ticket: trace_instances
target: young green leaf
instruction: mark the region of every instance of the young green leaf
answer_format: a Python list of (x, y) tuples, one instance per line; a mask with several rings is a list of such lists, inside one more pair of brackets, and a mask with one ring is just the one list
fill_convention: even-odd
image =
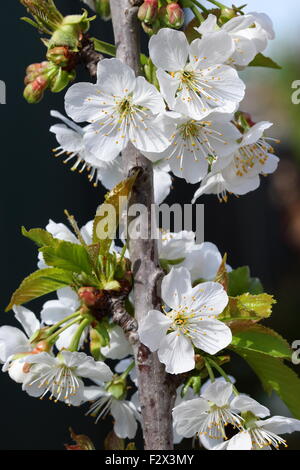
[(271, 356), (290, 360), (292, 351), (287, 341), (276, 332), (262, 325), (252, 325), (244, 326), (241, 324), (233, 329), (233, 337), (231, 347), (235, 348), (254, 351), (266, 354)]
[(73, 284), (72, 274), (57, 268), (45, 268), (37, 271), (25, 278), (19, 287), (14, 293), (6, 310), (7, 312), (15, 305), (20, 305), (42, 296), (57, 290), (63, 287), (68, 286)]
[(224, 322), (236, 322), (241, 320), (246, 321), (258, 322), (263, 319), (271, 316), (273, 303), (276, 303), (275, 299), (270, 295), (265, 293), (257, 295), (253, 295), (248, 293), (246, 293), (237, 297), (229, 297), (229, 302), (225, 310), (218, 318), (219, 319)]
[(300, 393), (300, 380), (294, 371), (284, 364), (283, 360), (261, 353), (243, 349), (236, 348), (235, 350), (250, 366), (259, 378), (260, 379), (265, 390), (269, 393), (275, 391), (291, 411), (295, 418), (300, 419), (300, 403), (299, 399)]
[(43, 247), (39, 250), (43, 253), (43, 257), (47, 265), (73, 272), (81, 274), (83, 272), (87, 274), (92, 274), (92, 263), (86, 248), (81, 245), (60, 240), (55, 244), (56, 245)]
[(228, 273), (228, 278), (229, 282), (228, 289), (228, 295), (234, 297), (246, 293), (255, 294), (259, 294), (263, 293), (263, 288), (260, 282), (257, 278), (251, 278), (249, 266), (245, 266), (236, 269)]
[(22, 231), (22, 235), (28, 238), (37, 244), (39, 247), (48, 246), (52, 245), (55, 241), (54, 237), (47, 231), (43, 229), (39, 228), (35, 228), (28, 231), (23, 226), (21, 230)]
[(253, 60), (249, 65), (249, 66), (264, 67), (276, 69), (282, 69), (282, 67), (280, 66), (274, 61), (270, 58), (265, 56), (261, 53), (260, 53), (256, 55), (256, 56)]

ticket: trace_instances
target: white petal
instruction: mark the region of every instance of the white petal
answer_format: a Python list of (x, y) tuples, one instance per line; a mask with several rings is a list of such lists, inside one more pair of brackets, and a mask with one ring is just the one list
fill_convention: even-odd
[(119, 128), (119, 124), (116, 121), (116, 125), (112, 126), (108, 134), (103, 128), (105, 127), (100, 128), (99, 124), (95, 123), (90, 126), (85, 133), (84, 138), (84, 143), (87, 150), (93, 154), (97, 158), (106, 162), (111, 161), (118, 157), (119, 153), (125, 148), (128, 142), (128, 137), (125, 135), (123, 139), (121, 138)]
[(101, 349), (101, 353), (108, 358), (116, 360), (117, 359), (122, 359), (132, 353), (132, 347), (128, 341), (126, 337), (122, 328), (116, 325), (109, 331), (110, 341), (109, 345)]
[(136, 78), (133, 70), (127, 65), (118, 59), (113, 58), (111, 59), (106, 59), (99, 61), (97, 71), (97, 83), (99, 87), (103, 90), (105, 94), (109, 94), (113, 95), (122, 96), (126, 95), (134, 90)]
[(68, 287), (63, 287), (65, 288), (58, 289), (57, 292), (57, 296), (59, 300), (64, 306), (69, 308), (72, 311), (69, 313), (75, 312), (80, 305), (80, 301), (78, 296), (77, 294), (72, 288)]
[(172, 414), (173, 416), (174, 426), (178, 434), (185, 437), (193, 437), (199, 430), (202, 422), (207, 416), (206, 412), (209, 411), (209, 406), (206, 400), (200, 398), (196, 398), (182, 403), (174, 408)]
[(198, 32), (203, 35), (214, 32), (219, 29), (218, 28), (217, 22), (217, 18), (215, 15), (211, 14), (209, 14), (206, 20), (202, 23), (201, 23), (200, 27), (194, 29)]
[(160, 90), (162, 95), (166, 101), (170, 109), (174, 109), (176, 103), (176, 99), (175, 98), (177, 90), (180, 85), (180, 79), (173, 77), (162, 69), (158, 69), (157, 72), (157, 78), (160, 86)]
[(65, 108), (67, 113), (74, 121), (79, 122), (83, 122), (85, 121), (92, 122), (96, 119), (101, 115), (101, 107), (100, 109), (101, 98), (99, 94), (99, 86), (89, 83), (76, 83), (69, 88), (65, 96)]
[(108, 393), (104, 391), (101, 387), (94, 385), (90, 385), (92, 386), (88, 386), (84, 387), (83, 397), (84, 401), (94, 401), (101, 397), (102, 396), (109, 395)]
[(167, 316), (156, 310), (152, 310), (143, 318), (139, 326), (138, 332), (139, 336), (141, 342), (147, 346), (152, 352), (157, 350), (159, 347), (161, 342), (165, 336), (172, 323), (172, 322)]
[(26, 334), (29, 338), (40, 328), (40, 323), (33, 312), (21, 305), (17, 306), (16, 305), (12, 308), (15, 314), (15, 318), (19, 321), (23, 328)]
[(182, 268), (172, 268), (169, 274), (163, 278), (161, 288), (162, 298), (166, 305), (174, 309), (183, 302), (183, 296), (186, 296), (192, 290), (191, 283), (191, 279), (189, 271), (185, 268), (181, 267)]
[(222, 261), (222, 257), (217, 247), (213, 243), (205, 242), (199, 245), (195, 245), (192, 250), (187, 253), (186, 258), (184, 264), (189, 270), (191, 274), (192, 281), (199, 279), (203, 279), (209, 281), (215, 279), (217, 273)]
[(87, 356), (86, 360), (81, 364), (77, 367), (76, 372), (78, 375), (94, 380), (98, 380), (104, 382), (111, 380), (113, 376), (113, 374), (109, 367), (104, 363), (100, 361), (95, 361), (90, 357)]
[(62, 223), (56, 223), (50, 219), (49, 222), (46, 227), (46, 230), (53, 235), (54, 238), (57, 238), (61, 240), (68, 241), (74, 243), (79, 243), (77, 239), (74, 234), (70, 231), (68, 227)]
[(206, 68), (212, 65), (224, 63), (233, 53), (235, 48), (234, 43), (231, 37), (227, 32), (223, 31), (218, 31), (205, 36), (201, 39), (196, 39), (191, 43), (190, 48), (190, 61), (196, 69)]
[(152, 61), (156, 67), (171, 72), (181, 70), (184, 68), (188, 57), (188, 42), (184, 33), (180, 31), (176, 31), (168, 28), (163, 28), (159, 30), (158, 34), (152, 36), (149, 42), (149, 52)]
[(270, 413), (269, 409), (247, 395), (243, 394), (240, 394), (232, 400), (231, 404), (231, 408), (238, 410), (240, 413), (249, 411), (251, 412), (255, 415), (261, 418), (263, 418), (270, 415)]
[(205, 398), (213, 403), (219, 407), (222, 407), (228, 405), (230, 397), (232, 396), (233, 391), (233, 387), (231, 383), (220, 381), (216, 381), (211, 383), (207, 386), (202, 394), (203, 398)]
[(50, 132), (54, 133), (57, 141), (65, 152), (73, 152), (77, 153), (82, 151), (83, 143), (83, 134), (80, 134), (69, 128), (63, 124), (57, 124), (50, 127)]
[(116, 435), (120, 438), (125, 438), (134, 439), (137, 429), (137, 423), (134, 411), (132, 407), (133, 406), (130, 402), (124, 401), (113, 400), (111, 407), (111, 414), (115, 420), (114, 427), (114, 431)]
[(231, 343), (232, 339), (232, 334), (230, 328), (222, 322), (217, 320), (203, 320), (196, 323), (189, 325), (189, 331), (192, 336), (192, 340), (195, 346), (210, 354), (216, 354), (221, 350), (225, 348)]
[(165, 336), (160, 344), (158, 352), (158, 356), (160, 361), (165, 364), (166, 368), (166, 372), (173, 374), (178, 374), (190, 371), (195, 367), (194, 353), (194, 349), (190, 340), (190, 339), (182, 335), (176, 331), (175, 331)]
[(196, 315), (195, 317), (197, 320), (200, 318), (208, 319), (212, 316), (216, 316), (223, 312), (228, 303), (228, 297), (226, 292), (221, 284), (216, 282), (205, 282), (199, 284), (193, 288), (189, 295), (189, 299), (185, 303), (187, 306), (189, 301), (192, 307), (195, 311)]
[(188, 148), (182, 148), (181, 154), (178, 147), (178, 153), (172, 157), (169, 161), (172, 172), (178, 177), (183, 178), (189, 183), (194, 184), (201, 181), (206, 175), (208, 170), (208, 161), (204, 158), (200, 152), (196, 156), (196, 152), (191, 150)]
[(60, 301), (58, 300), (50, 300), (45, 303), (41, 312), (41, 316), (42, 322), (48, 325), (52, 325), (59, 321), (63, 320), (66, 316), (70, 315), (72, 312), (69, 307), (62, 305)]
[(17, 353), (22, 352), (26, 352), (30, 350), (30, 345), (28, 339), (25, 335), (20, 329), (10, 326), (2, 326), (0, 329), (0, 361), (5, 363), (9, 357)]
[(165, 106), (163, 98), (154, 85), (150, 84), (144, 77), (137, 77), (136, 82), (135, 88), (133, 92), (133, 104), (150, 109), (153, 114), (161, 113), (165, 111)]
[(256, 124), (249, 129), (244, 135), (242, 140), (241, 145), (242, 146), (250, 145), (256, 143), (263, 135), (265, 131), (274, 125), (271, 122), (263, 121)]
[[(94, 221), (92, 220), (88, 222), (80, 229), (80, 232), (86, 244), (91, 245), (93, 242), (92, 237), (93, 239), (93, 225)], [(75, 308), (77, 308), (78, 297), (77, 293), (73, 290), (72, 291), (72, 296), (70, 296), (73, 302), (74, 302)]]
[(283, 434), (287, 434), (291, 433), (295, 431), (300, 431), (300, 420), (296, 419), (279, 416), (275, 416), (270, 418), (263, 421), (259, 421), (255, 424), (262, 428), (279, 435)]
[(227, 446), (227, 450), (251, 450), (252, 448), (252, 443), (250, 433), (245, 431), (241, 431), (243, 432), (240, 432), (228, 441)]
[(161, 204), (166, 198), (169, 194), (171, 189), (172, 181), (172, 179), (169, 173), (161, 170), (156, 170), (154, 166), (153, 178), (154, 192), (154, 199), (156, 204)]
[(279, 162), (280, 161), (279, 158), (272, 154), (268, 154), (268, 158), (264, 165), (263, 166), (261, 173), (266, 174), (271, 174), (277, 170)]

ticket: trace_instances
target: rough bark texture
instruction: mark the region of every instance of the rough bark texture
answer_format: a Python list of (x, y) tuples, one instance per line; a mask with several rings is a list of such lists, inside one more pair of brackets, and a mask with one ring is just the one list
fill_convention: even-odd
[(88, 39), (88, 37), (84, 37), (83, 41), (82, 42), (82, 46), (83, 46), (80, 52), (80, 59), (79, 59), (85, 66), (92, 78), (96, 78), (97, 74), (97, 66), (99, 61), (103, 59), (103, 56), (94, 49), (94, 47), (93, 42)]
[[(154, 200), (153, 191), (153, 172), (151, 163), (130, 143), (122, 153), (124, 166), (128, 174), (133, 168), (140, 167), (140, 172), (133, 189), (131, 203), (137, 203), (145, 205), (148, 209), (149, 219), (148, 227), (149, 235), (147, 240), (133, 240), (129, 241), (130, 254), (133, 267), (134, 279), (135, 309), (137, 321), (140, 322), (150, 309), (160, 309), (160, 300), (158, 292), (158, 284), (163, 274), (159, 266), (156, 243), (150, 236), (151, 226), (150, 222), (151, 206)], [(175, 398), (175, 385), (171, 377), (165, 373), (164, 367), (159, 361), (156, 353), (151, 353), (143, 344), (139, 344), (134, 348), (136, 358), (140, 400), (143, 419), (143, 431), (146, 450), (167, 450), (173, 448), (172, 418), (171, 413)], [(134, 0), (111, 0), (112, 19), (117, 49), (117, 57), (132, 68), (136, 74), (140, 74), (139, 53), (140, 55), (139, 40), (140, 23), (138, 25), (137, 14), (138, 6), (141, 2)]]

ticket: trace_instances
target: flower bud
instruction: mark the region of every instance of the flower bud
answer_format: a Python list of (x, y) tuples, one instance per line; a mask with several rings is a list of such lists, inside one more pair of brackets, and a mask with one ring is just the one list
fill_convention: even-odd
[(236, 12), (234, 9), (230, 8), (224, 8), (221, 10), (221, 14), (219, 18), (219, 22), (222, 24), (224, 24), (230, 20), (231, 19), (237, 16)]
[(142, 27), (145, 33), (149, 35), (150, 36), (157, 33), (160, 28), (160, 23), (158, 19), (152, 24), (143, 22), (142, 23)]
[(48, 50), (47, 55), (47, 59), (53, 63), (54, 64), (59, 66), (63, 68), (67, 68), (71, 69), (75, 67), (76, 58), (77, 54), (71, 51), (68, 46), (58, 46)]
[(184, 14), (183, 10), (180, 5), (174, 2), (171, 3), (164, 7), (160, 8), (159, 12), (159, 16), (163, 23), (167, 26), (172, 28), (179, 29), (184, 23)]
[(156, 0), (145, 0), (143, 4), (140, 7), (138, 11), (138, 19), (146, 24), (152, 24), (156, 20), (158, 12), (158, 1)]
[(74, 80), (76, 74), (75, 70), (70, 72), (64, 70), (60, 67), (59, 66), (56, 74), (55, 74), (53, 78), (51, 78), (50, 85), (50, 89), (53, 93), (57, 93), (61, 91), (68, 85), (70, 81)]
[(32, 82), (28, 83), (28, 84), (25, 88), (23, 95), (27, 102), (31, 104), (35, 104), (39, 102), (40, 102), (43, 97), (45, 91), (48, 86), (48, 81), (47, 77), (43, 76), (39, 76)]
[(95, 0), (95, 8), (97, 13), (103, 20), (108, 21), (111, 17), (110, 3), (109, 0)]

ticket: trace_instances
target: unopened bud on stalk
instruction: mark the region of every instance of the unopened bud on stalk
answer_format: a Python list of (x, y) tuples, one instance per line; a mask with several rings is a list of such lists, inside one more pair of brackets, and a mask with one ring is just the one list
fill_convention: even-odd
[(177, 3), (173, 2), (164, 7), (160, 8), (159, 12), (159, 16), (162, 21), (166, 26), (177, 29), (181, 28), (184, 23), (184, 12), (180, 5)]
[(225, 8), (221, 10), (221, 13), (219, 17), (219, 21), (221, 24), (225, 24), (227, 22), (231, 19), (237, 16), (236, 10), (235, 10), (231, 8)]
[(103, 20), (107, 21), (111, 18), (110, 1), (108, 0), (95, 0), (95, 9), (97, 13)]
[(157, 33), (160, 28), (160, 23), (158, 19), (157, 19), (153, 24), (142, 22), (142, 27), (145, 33), (149, 35), (150, 36)]
[(138, 11), (138, 16), (139, 20), (143, 22), (147, 25), (148, 24), (153, 24), (157, 18), (158, 12), (158, 1), (156, 0), (145, 0), (143, 4), (140, 7)]
[(23, 93), (24, 97), (28, 103), (33, 104), (40, 102), (43, 97), (44, 93), (48, 86), (49, 82), (47, 77), (42, 75), (40, 76), (39, 76), (33, 81), (27, 84)]
[(63, 68), (73, 69), (75, 67), (76, 53), (72, 52), (68, 46), (58, 46), (48, 50), (47, 55), (47, 59), (53, 63), (54, 64), (59, 66)]

